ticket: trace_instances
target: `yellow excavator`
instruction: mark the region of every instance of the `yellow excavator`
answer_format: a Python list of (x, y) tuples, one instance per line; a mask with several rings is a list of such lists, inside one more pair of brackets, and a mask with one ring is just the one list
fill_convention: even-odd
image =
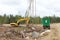
[[(33, 7), (34, 7), (33, 5), (35, 4), (32, 3), (32, 0), (30, 0), (28, 9), (26, 10), (25, 18), (22, 19), (19, 19), (16, 23), (10, 23), (10, 25), (18, 27), (21, 21), (24, 21), (25, 20), (26, 21), (26, 25), (28, 25), (28, 23), (29, 23), (30, 19), (31, 16), (30, 13), (31, 13), (31, 11), (32, 11), (32, 13), (35, 11), (33, 10), (34, 9)], [(33, 9), (31, 10), (31, 5)], [(32, 5), (33, 4), (33, 5)], [(33, 10), (33, 11), (32, 10)]]
[(20, 22), (25, 21), (26, 21), (26, 24), (27, 26), (30, 20), (30, 18), (23, 18), (21, 19), (20, 19), (16, 22), (18, 23), (10, 23), (11, 26), (18, 27), (20, 23)]

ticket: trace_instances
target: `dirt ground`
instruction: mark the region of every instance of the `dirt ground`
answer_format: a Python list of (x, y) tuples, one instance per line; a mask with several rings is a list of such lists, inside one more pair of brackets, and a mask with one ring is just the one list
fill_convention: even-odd
[[(30, 33), (28, 33), (24, 35), (29, 35), (29, 36), (27, 36), (26, 38), (22, 38), (21, 36), (22, 36), (20, 33), (21, 30), (24, 30), (22, 29), (20, 30), (20, 28), (19, 27), (11, 27), (6, 25), (4, 26), (4, 25), (3, 26), (0, 26), (0, 40), (60, 40), (60, 23), (51, 24), (51, 29), (50, 30), (52, 31), (48, 35), (40, 36), (39, 37), (35, 39), (28, 34), (30, 34)], [(42, 27), (42, 25), (38, 25), (38, 27), (36, 27), (36, 30), (38, 30), (40, 35), (40, 31), (43, 29)], [(29, 30), (28, 28), (27, 30)], [(40, 29), (40, 30), (39, 30)], [(32, 33), (32, 32), (31, 33)]]

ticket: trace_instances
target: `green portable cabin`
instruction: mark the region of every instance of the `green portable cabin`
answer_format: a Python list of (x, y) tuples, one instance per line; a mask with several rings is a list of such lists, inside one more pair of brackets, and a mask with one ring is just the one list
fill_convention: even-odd
[(45, 17), (47, 18), (42, 18), (42, 21), (43, 27), (48, 28), (50, 28), (50, 18), (49, 18)]

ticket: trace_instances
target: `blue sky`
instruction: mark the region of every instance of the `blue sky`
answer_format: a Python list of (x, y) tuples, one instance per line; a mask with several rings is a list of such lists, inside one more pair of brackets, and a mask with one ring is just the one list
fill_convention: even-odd
[[(0, 15), (7, 14), (7, 15), (11, 14), (16, 15), (20, 15), (24, 16), (25, 14), (26, 9), (27, 10), (29, 4), (28, 0), (0, 0)], [(53, 16), (55, 13), (55, 15), (60, 17), (60, 0), (36, 0), (36, 16), (41, 16), (39, 17), (48, 16)], [(33, 15), (34, 15), (34, 14), (33, 13)]]

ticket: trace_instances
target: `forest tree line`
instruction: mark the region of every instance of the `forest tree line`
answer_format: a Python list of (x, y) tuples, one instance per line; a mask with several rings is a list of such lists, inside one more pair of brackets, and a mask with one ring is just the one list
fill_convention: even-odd
[[(19, 15), (16, 15), (17, 16), (9, 15), (8, 17), (5, 13), (3, 16), (0, 15), (0, 24), (9, 24), (9, 23), (13, 23), (13, 22), (16, 23), (18, 19), (20, 19), (25, 17), (20, 16)], [(41, 23), (41, 20), (42, 18), (38, 16), (37, 17), (30, 17), (30, 23), (39, 24)], [(50, 18), (51, 19), (51, 23), (60, 23), (60, 17), (57, 17), (55, 15), (54, 16), (48, 16), (48, 18)], [(47, 17), (47, 16), (46, 17)]]

